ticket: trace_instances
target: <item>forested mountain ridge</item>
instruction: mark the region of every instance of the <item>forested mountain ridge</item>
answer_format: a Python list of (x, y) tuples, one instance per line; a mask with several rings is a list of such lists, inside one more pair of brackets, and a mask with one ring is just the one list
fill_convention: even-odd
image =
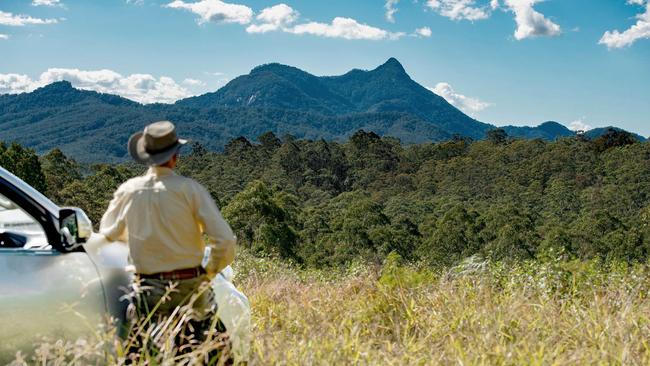
[[(595, 128), (593, 129), (585, 132), (585, 136), (592, 139), (597, 138), (601, 136), (610, 130), (621, 131), (626, 132), (626, 131), (620, 128), (612, 126), (607, 126), (609, 127)], [(632, 135), (637, 139), (642, 142), (647, 140), (646, 138), (638, 134), (634, 133)]]
[[(257, 67), (248, 74), (238, 77), (216, 92), (181, 100), (174, 104), (157, 104), (143, 105), (118, 96), (76, 89), (67, 81), (56, 82), (29, 93), (14, 95), (0, 95), (0, 140), (16, 141), (41, 153), (57, 148), (81, 162), (118, 162), (127, 159), (126, 143), (130, 135), (152, 121), (166, 119), (174, 121), (185, 137), (202, 143), (208, 150), (221, 151), (229, 140), (242, 136), (251, 140), (269, 130), (279, 136), (289, 134), (298, 138), (343, 141), (359, 130), (372, 131), (382, 136), (396, 137), (406, 144), (445, 141), (457, 136), (481, 139), (496, 126), (477, 121), (461, 112), (442, 98), (412, 80), (398, 61), (393, 58), (371, 71), (353, 70), (341, 76), (318, 77), (291, 66), (268, 64)], [(504, 127), (509, 136), (519, 138), (539, 138), (550, 140), (575, 134), (560, 124), (548, 122), (536, 127)]]
[(216, 92), (179, 101), (177, 105), (203, 108), (210, 107), (267, 107), (297, 110), (333, 115), (386, 112), (405, 113), (431, 123), (452, 134), (456, 134), (477, 139), (483, 138), (486, 132), (495, 126), (479, 122), (463, 113), (439, 96), (412, 80), (398, 61), (392, 57), (384, 64), (371, 71), (353, 70), (341, 76), (317, 77), (294, 67), (277, 64), (269, 64), (257, 67), (248, 74), (238, 77)]
[(551, 141), (561, 137), (567, 137), (574, 136), (576, 132), (569, 130), (566, 126), (554, 121), (547, 121), (536, 127), (506, 126), (502, 127), (508, 135), (517, 138), (539, 138)]

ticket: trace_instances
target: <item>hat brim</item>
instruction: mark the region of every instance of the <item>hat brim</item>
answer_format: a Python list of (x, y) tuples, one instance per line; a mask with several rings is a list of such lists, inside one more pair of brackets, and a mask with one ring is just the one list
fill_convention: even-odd
[(149, 154), (146, 150), (144, 142), (143, 133), (141, 132), (137, 132), (130, 137), (128, 144), (128, 150), (131, 157), (137, 162), (144, 165), (156, 166), (167, 163), (180, 149), (184, 145), (189, 141), (184, 139), (180, 139), (173, 145), (162, 151), (155, 154)]

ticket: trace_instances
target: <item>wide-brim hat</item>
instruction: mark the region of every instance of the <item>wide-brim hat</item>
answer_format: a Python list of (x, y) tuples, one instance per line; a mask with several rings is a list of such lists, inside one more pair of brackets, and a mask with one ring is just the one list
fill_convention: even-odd
[(183, 145), (187, 143), (187, 140), (178, 138), (174, 124), (168, 121), (160, 121), (147, 125), (143, 132), (137, 132), (130, 137), (128, 144), (128, 150), (130, 155), (136, 162), (147, 165), (154, 166), (165, 164), (173, 157)]

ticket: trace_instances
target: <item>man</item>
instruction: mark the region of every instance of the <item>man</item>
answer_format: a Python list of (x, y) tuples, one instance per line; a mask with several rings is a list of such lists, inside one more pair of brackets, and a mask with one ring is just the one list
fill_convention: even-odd
[[(146, 316), (155, 311), (155, 319), (160, 319), (170, 315), (179, 306), (187, 304), (188, 299), (194, 295), (190, 304), (195, 322), (190, 327), (195, 338), (201, 340), (217, 307), (210, 287), (205, 284), (233, 261), (236, 238), (206, 189), (194, 180), (174, 174), (178, 158), (178, 151), (187, 141), (177, 137), (174, 125), (167, 120), (149, 124), (142, 132), (135, 133), (129, 140), (128, 150), (134, 161), (150, 166), (144, 175), (130, 179), (118, 188), (100, 224), (100, 233), (110, 240), (120, 240), (128, 243), (129, 258), (136, 271), (134, 286), (135, 308), (138, 315)], [(207, 245), (202, 236), (207, 236)]]

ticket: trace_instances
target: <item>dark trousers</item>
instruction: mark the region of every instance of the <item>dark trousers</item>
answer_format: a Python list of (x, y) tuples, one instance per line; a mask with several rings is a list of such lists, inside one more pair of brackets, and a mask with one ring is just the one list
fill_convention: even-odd
[(221, 356), (227, 352), (229, 346), (225, 326), (216, 316), (217, 306), (208, 276), (203, 275), (190, 279), (170, 281), (157, 279), (136, 279), (132, 285), (131, 302), (127, 316), (131, 325), (128, 351), (132, 358), (142, 357), (145, 351), (163, 358), (167, 356), (174, 357), (198, 352), (207, 364), (230, 364), (232, 360), (222, 360)]

